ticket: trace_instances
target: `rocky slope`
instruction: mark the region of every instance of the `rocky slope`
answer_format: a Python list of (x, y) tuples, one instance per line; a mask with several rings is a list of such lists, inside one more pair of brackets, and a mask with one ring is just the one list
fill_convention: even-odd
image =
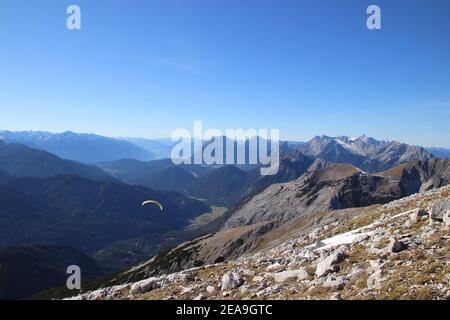
[(229, 229), (238, 226), (274, 221), (280, 224), (293, 219), (298, 219), (311, 213), (334, 209), (340, 209), (366, 206), (374, 204), (384, 203), (422, 191), (443, 186), (450, 183), (450, 161), (446, 159), (433, 159), (429, 161), (415, 161), (378, 174), (369, 174), (347, 164), (340, 164), (329, 167), (323, 170), (311, 172), (294, 181), (281, 184), (276, 184), (269, 187), (249, 200), (233, 214), (227, 222), (225, 228)]
[[(193, 268), (179, 272), (144, 278), (139, 272), (145, 265), (134, 268), (103, 283), (103, 287), (71, 298), (80, 300), (89, 299), (273, 299), (450, 299), (450, 235), (450, 186), (419, 193), (387, 204), (351, 209), (336, 210), (331, 214), (312, 215), (310, 223), (287, 226), (282, 232), (278, 243), (266, 243), (252, 253), (232, 260)], [(177, 251), (180, 247), (171, 250)]]

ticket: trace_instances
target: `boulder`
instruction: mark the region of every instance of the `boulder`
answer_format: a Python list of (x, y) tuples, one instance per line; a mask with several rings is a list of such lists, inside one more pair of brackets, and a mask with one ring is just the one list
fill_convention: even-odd
[(267, 287), (261, 290), (256, 293), (257, 297), (260, 297), (268, 295), (274, 295), (278, 294), (283, 291), (284, 287), (283, 285), (276, 285), (268, 287)]
[(395, 239), (391, 242), (390, 247), (390, 251), (394, 253), (398, 253), (407, 249), (408, 249), (408, 244), (407, 244), (404, 242), (400, 241), (396, 239)]
[(198, 296), (193, 299), (194, 300), (198, 301), (205, 300), (206, 300), (206, 296), (200, 293)]
[(409, 210), (409, 215), (412, 222), (420, 221), (423, 218), (421, 217), (425, 217), (429, 216), (429, 215), (428, 211), (423, 209), (417, 208), (410, 211)]
[(315, 279), (311, 281), (307, 284), (309, 288), (307, 289), (310, 291), (318, 287), (318, 286), (322, 286), (326, 279), (325, 277), (321, 277), (319, 278), (315, 278)]
[(199, 285), (190, 285), (192, 286), (182, 287), (180, 288), (182, 289), (180, 293), (181, 295), (192, 294), (197, 288), (198, 290)]
[(221, 290), (222, 292), (231, 290), (240, 287), (244, 282), (243, 278), (236, 272), (232, 271), (230, 271), (223, 276)]
[(450, 199), (447, 199), (443, 200), (437, 201), (432, 204), (429, 209), (430, 215), (430, 219), (432, 220), (439, 221), (443, 221), (444, 219), (444, 215), (447, 214), (450, 209)]
[(317, 238), (323, 230), (323, 228), (319, 227), (321, 228), (318, 228), (312, 231), (308, 236), (311, 240), (312, 239)]
[(345, 277), (341, 276), (330, 275), (323, 284), (324, 287), (331, 288), (339, 290), (342, 290), (346, 284), (348, 280)]
[(319, 240), (314, 244), (314, 248), (320, 248), (326, 245), (323, 241)]
[(252, 277), (256, 275), (256, 272), (254, 270), (244, 269), (243, 271), (244, 275), (249, 276), (247, 277)]
[(225, 262), (225, 258), (221, 256), (217, 257), (214, 261), (214, 264), (216, 264)]
[(246, 285), (244, 285), (240, 287), (239, 290), (241, 294), (245, 294), (250, 290), (250, 286)]
[(267, 270), (270, 271), (280, 269), (284, 267), (278, 262), (275, 263), (267, 267)]
[(322, 277), (326, 276), (331, 273), (336, 272), (339, 270), (338, 264), (344, 260), (346, 256), (346, 248), (344, 247), (340, 247), (334, 251), (327, 257), (318, 262), (315, 273), (317, 277)]
[(298, 280), (303, 280), (307, 278), (308, 277), (308, 273), (303, 269), (300, 269), (296, 270), (289, 270), (277, 273), (272, 274), (275, 281), (279, 283), (285, 282), (286, 281), (290, 279), (296, 278)]
[(343, 300), (342, 295), (339, 293), (335, 293), (331, 295), (330, 300)]
[(369, 290), (380, 289), (381, 287), (381, 273), (382, 273), (381, 269), (379, 269), (369, 276), (366, 283), (367, 287)]
[(145, 280), (144, 280), (134, 283), (131, 287), (129, 293), (132, 295), (141, 294), (152, 291), (156, 289), (161, 287), (161, 285), (157, 280), (157, 278), (150, 278)]
[(364, 269), (358, 266), (353, 266), (349, 273), (348, 272), (347, 277), (351, 278), (355, 277), (364, 271)]
[(199, 260), (195, 260), (193, 264), (194, 267), (200, 267), (204, 265), (204, 262)]
[(176, 280), (176, 278), (178, 278), (183, 281), (191, 281), (195, 280), (195, 278), (197, 274), (194, 272), (184, 271), (177, 276), (176, 275), (174, 280)]
[(448, 211), (444, 213), (443, 220), (444, 224), (446, 227), (450, 227), (450, 209), (448, 210), (446, 210)]

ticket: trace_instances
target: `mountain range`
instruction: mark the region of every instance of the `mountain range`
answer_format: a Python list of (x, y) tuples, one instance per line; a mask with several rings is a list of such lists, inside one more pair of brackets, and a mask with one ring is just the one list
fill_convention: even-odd
[[(65, 159), (83, 162), (106, 162), (125, 159), (146, 160), (170, 158), (172, 146), (176, 143), (168, 139), (150, 139), (125, 137), (121, 138), (112, 138), (93, 134), (77, 133), (72, 132), (54, 133), (39, 131), (0, 131), (0, 139), (7, 143), (20, 143), (30, 147), (47, 151)], [(307, 155), (321, 158), (334, 163), (350, 163), (364, 170), (372, 172), (380, 171), (404, 162), (415, 160), (426, 160), (433, 154), (439, 157), (449, 157), (449, 150), (442, 148), (424, 148), (393, 141), (380, 141), (363, 135), (357, 138), (352, 138), (345, 136), (336, 137), (318, 136), (307, 142), (280, 142), (280, 150), (283, 155), (298, 149)], [(242, 146), (248, 151), (249, 145), (257, 142), (255, 137), (239, 142), (232, 142), (228, 137), (216, 137), (208, 141), (199, 142), (202, 146), (202, 151), (217, 139), (221, 139), (224, 147), (224, 160), (227, 153), (225, 146), (230, 143), (234, 146), (235, 154), (238, 147)], [(193, 140), (191, 153), (196, 153), (193, 147)], [(247, 154), (246, 163), (249, 160)]]
[(175, 143), (171, 139), (165, 138), (167, 139), (150, 139), (140, 138), (124, 137), (120, 140), (128, 141), (144, 149), (149, 151), (156, 156), (153, 157), (158, 158), (165, 159), (171, 157), (171, 152), (172, 148)]
[[(229, 165), (176, 165), (169, 159), (155, 159), (171, 149), (172, 141), (125, 138), (118, 139), (74, 133), (52, 134), (41, 132), (14, 133), (1, 131), (0, 139), (0, 248), (7, 250), (2, 260), (13, 280), (27, 270), (19, 261), (33, 265), (45, 275), (47, 285), (20, 289), (20, 293), (11, 293), (14, 298), (23, 298), (38, 291), (61, 283), (61, 278), (55, 279), (51, 276), (53, 268), (60, 268), (58, 257), (65, 251), (76, 257), (84, 256), (94, 269), (110, 273), (139, 263), (156, 254), (155, 258), (130, 273), (134, 279), (237, 258), (283, 239), (285, 232), (311, 224), (314, 217), (386, 203), (448, 184), (450, 180), (450, 160), (438, 158), (423, 148), (396, 142), (380, 141), (364, 136), (358, 138), (318, 136), (306, 143), (280, 142), (281, 159), (278, 173), (271, 176), (261, 176), (259, 164)], [(155, 199), (163, 205), (163, 212), (152, 206), (142, 207), (141, 203), (148, 199)], [(7, 287), (0, 285), (0, 290), (4, 295), (11, 290), (10, 281)], [(201, 224), (194, 222), (206, 216), (214, 216)], [(104, 148), (116, 148), (113, 154), (104, 152)], [(20, 272), (14, 273), (14, 263), (18, 263)], [(74, 152), (73, 157), (63, 152), (67, 149)], [(210, 142), (203, 142), (204, 150)], [(248, 147), (250, 140), (241, 145)]]
[(32, 148), (42, 149), (60, 157), (66, 159), (90, 163), (94, 162), (118, 160), (126, 158), (130, 158), (142, 160), (150, 160), (158, 157), (158, 155), (129, 141), (101, 136), (100, 135), (69, 132), (55, 133), (36, 131), (22, 131), (18, 132), (4, 131), (0, 131), (0, 139), (7, 143), (20, 143)]
[[(216, 165), (212, 166), (200, 165), (173, 165), (170, 160), (162, 160), (143, 162), (132, 160), (123, 160), (96, 164), (113, 176), (126, 182), (166, 190), (176, 190), (193, 197), (204, 200), (209, 204), (230, 207), (249, 194), (257, 190), (262, 189), (274, 183), (284, 182), (298, 178), (307, 171), (313, 171), (324, 168), (334, 163), (349, 163), (362, 170), (370, 172), (376, 172), (385, 170), (406, 162), (416, 160), (426, 161), (434, 156), (422, 148), (401, 143), (380, 141), (364, 136), (358, 138), (318, 136), (308, 142), (304, 143), (280, 142), (280, 170), (275, 176), (261, 176), (259, 172), (259, 165)], [(248, 152), (250, 141), (241, 142)], [(219, 137), (226, 146), (228, 140), (224, 137)], [(235, 156), (238, 145), (234, 142)], [(204, 143), (203, 150), (207, 147), (209, 143)]]
[(351, 138), (344, 136), (339, 137), (317, 136), (308, 142), (295, 147), (307, 155), (313, 156), (335, 163), (348, 163), (368, 172), (376, 172), (385, 170), (406, 162), (417, 160), (427, 160), (432, 159), (433, 155), (420, 146), (413, 146), (394, 141), (380, 141), (363, 135), (357, 138)]

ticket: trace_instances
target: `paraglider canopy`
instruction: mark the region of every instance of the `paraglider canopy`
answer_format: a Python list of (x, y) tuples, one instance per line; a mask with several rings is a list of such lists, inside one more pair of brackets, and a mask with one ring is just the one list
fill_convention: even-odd
[(158, 202), (154, 200), (146, 200), (148, 201), (144, 201), (142, 204), (142, 206), (145, 206), (151, 204), (155, 205), (159, 207), (162, 212), (163, 210), (163, 206)]

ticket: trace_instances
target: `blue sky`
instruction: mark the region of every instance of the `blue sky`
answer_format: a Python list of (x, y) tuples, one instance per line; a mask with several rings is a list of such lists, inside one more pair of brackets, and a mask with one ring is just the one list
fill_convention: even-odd
[[(194, 120), (202, 120), (206, 128), (279, 128), (283, 139), (306, 140), (318, 134), (355, 136), (365, 134), (379, 138), (429, 146), (450, 147), (450, 2), (446, 0), (348, 0), (344, 1), (326, 0), (94, 0), (42, 0), (38, 1), (0, 0), (0, 129), (92, 132), (112, 136), (140, 136), (149, 138), (168, 136), (177, 128), (192, 128)], [(82, 31), (66, 30), (66, 7), (71, 4), (80, 5), (82, 13)], [(382, 12), (382, 31), (371, 31), (366, 28), (366, 8), (371, 4), (380, 5)]]

